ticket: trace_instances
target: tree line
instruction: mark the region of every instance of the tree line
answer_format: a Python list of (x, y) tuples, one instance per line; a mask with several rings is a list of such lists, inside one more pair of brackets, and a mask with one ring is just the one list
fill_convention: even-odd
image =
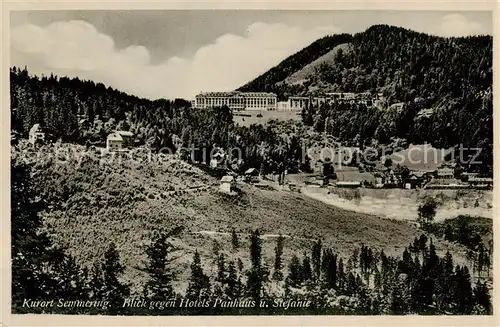
[(482, 235), (491, 235), (491, 228), (481, 228), (472, 224), (474, 217), (465, 215), (461, 215), (455, 218), (439, 223), (434, 222), (437, 204), (435, 200), (431, 198), (427, 198), (418, 208), (418, 221), (422, 229), (432, 234), (449, 242), (461, 244), (467, 248), (467, 258), (472, 264), (473, 273), (477, 273), (478, 280), (484, 277), (490, 277), (490, 270), (492, 265), (493, 249), (493, 240), (484, 241)]

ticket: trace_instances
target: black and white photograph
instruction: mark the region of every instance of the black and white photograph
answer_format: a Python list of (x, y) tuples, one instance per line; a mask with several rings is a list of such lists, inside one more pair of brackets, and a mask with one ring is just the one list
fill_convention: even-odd
[(4, 199), (10, 208), (10, 310), (11, 315), (157, 316), (490, 316), (494, 315), (493, 160), (493, 11), (437, 10), (128, 9), (72, 10), (14, 10), (9, 12), (8, 55), (8, 84), (10, 143), (10, 200)]

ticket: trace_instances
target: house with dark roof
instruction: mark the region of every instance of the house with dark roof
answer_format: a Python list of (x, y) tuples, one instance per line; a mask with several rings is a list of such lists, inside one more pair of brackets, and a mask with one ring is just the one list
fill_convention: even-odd
[(405, 179), (404, 184), (406, 189), (412, 189), (417, 188), (422, 186), (423, 181), (423, 177), (416, 174), (412, 173)]
[(255, 168), (248, 168), (244, 173), (244, 179), (245, 181), (250, 183), (259, 182), (259, 173), (257, 169)]

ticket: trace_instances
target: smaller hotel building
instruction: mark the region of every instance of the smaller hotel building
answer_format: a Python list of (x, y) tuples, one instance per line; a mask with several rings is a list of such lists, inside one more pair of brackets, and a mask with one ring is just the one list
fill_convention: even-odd
[(231, 92), (207, 92), (198, 94), (195, 98), (195, 107), (201, 109), (222, 106), (226, 106), (233, 110), (276, 110), (277, 104), (277, 95), (273, 93), (263, 92), (243, 92), (233, 91)]

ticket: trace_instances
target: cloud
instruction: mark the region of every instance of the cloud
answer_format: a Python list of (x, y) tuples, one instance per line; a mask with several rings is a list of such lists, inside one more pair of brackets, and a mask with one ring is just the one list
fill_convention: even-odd
[(341, 32), (336, 26), (325, 26), (309, 29), (281, 24), (254, 23), (248, 27), (244, 35), (227, 34), (219, 36), (213, 43), (200, 47), (192, 57), (184, 58), (177, 57), (167, 58), (158, 64), (152, 65), (148, 48), (138, 45), (132, 45), (123, 49), (117, 49), (111, 37), (101, 33), (92, 25), (84, 21), (59, 21), (44, 27), (28, 24), (16, 27), (11, 32), (11, 64), (18, 66), (28, 65), (30, 72), (37, 73), (76, 76), (101, 82), (126, 92), (149, 98), (169, 98), (180, 97), (191, 98), (200, 91), (226, 91), (234, 89), (244, 84), (317, 39), (326, 35)]
[(466, 17), (461, 14), (449, 14), (444, 17), (440, 25), (440, 34), (444, 36), (451, 37), (457, 37), (473, 35), (478, 35), (487, 34), (484, 28), (480, 23), (468, 20)]

